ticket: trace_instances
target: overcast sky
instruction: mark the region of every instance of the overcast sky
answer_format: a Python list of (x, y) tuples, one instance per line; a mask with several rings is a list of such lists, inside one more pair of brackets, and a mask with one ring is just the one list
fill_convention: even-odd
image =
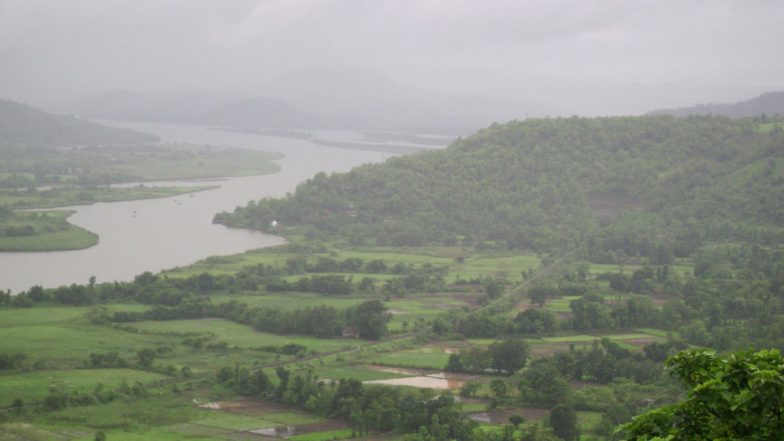
[(257, 1), (127, 0), (0, 0), (0, 96), (30, 102), (48, 102), (71, 99), (110, 89), (162, 90), (176, 88), (233, 89), (251, 88), (265, 80), (303, 66), (361, 66), (380, 73), (400, 83), (424, 88), (498, 93), (495, 80), (530, 75), (576, 78), (606, 78), (635, 82), (661, 82), (693, 80), (732, 85), (751, 85), (784, 88), (784, 0), (659, 0), (484, 1), (442, 0), (261, 0)]

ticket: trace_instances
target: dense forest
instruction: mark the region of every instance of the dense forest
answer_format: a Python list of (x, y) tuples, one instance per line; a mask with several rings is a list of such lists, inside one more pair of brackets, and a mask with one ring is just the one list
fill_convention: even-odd
[(70, 116), (56, 115), (40, 111), (26, 105), (7, 100), (0, 99), (0, 147), (15, 146), (54, 147), (90, 145), (122, 144), (155, 142), (159, 140), (157, 136), (131, 130), (115, 128), (104, 126)]
[(732, 120), (721, 117), (691, 117), (652, 116), (644, 117), (542, 119), (496, 124), (468, 138), (459, 140), (444, 150), (393, 158), (382, 164), (364, 165), (344, 174), (316, 175), (283, 199), (264, 199), (215, 217), (215, 222), (240, 227), (266, 229), (274, 219), (283, 227), (307, 225), (314, 228), (310, 234), (339, 235), (355, 245), (491, 244), (550, 253), (578, 252), (596, 262), (626, 262), (634, 260), (661, 264), (689, 255), (706, 244), (738, 240), (751, 243), (780, 244), (784, 237), (784, 132), (778, 128), (763, 130), (759, 120)]

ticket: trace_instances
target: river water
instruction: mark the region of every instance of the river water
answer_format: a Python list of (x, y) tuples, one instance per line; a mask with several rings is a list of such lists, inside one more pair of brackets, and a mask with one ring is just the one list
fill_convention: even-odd
[(28, 253), (0, 253), (0, 289), (16, 293), (37, 284), (48, 287), (87, 282), (92, 275), (100, 282), (129, 280), (145, 271), (157, 271), (189, 264), (212, 255), (227, 255), (284, 243), (282, 238), (253, 231), (229, 228), (211, 223), (215, 213), (230, 210), (251, 200), (267, 196), (281, 196), (294, 190), (297, 184), (321, 171), (330, 172), (346, 171), (363, 163), (383, 161), (389, 155), (384, 153), (324, 147), (305, 140), (211, 130), (201, 126), (137, 123), (114, 123), (115, 126), (132, 128), (156, 134), (165, 142), (186, 142), (244, 148), (283, 153), (285, 157), (278, 161), (283, 170), (274, 174), (195, 183), (198, 185), (221, 185), (217, 189), (160, 199), (95, 204), (75, 207), (76, 213), (69, 218), (70, 222), (98, 234), (100, 238), (96, 246), (84, 250)]

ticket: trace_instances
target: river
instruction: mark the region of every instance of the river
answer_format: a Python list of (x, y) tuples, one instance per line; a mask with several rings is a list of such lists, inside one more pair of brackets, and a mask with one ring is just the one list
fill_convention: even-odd
[(86, 283), (94, 275), (98, 282), (131, 280), (134, 276), (145, 271), (157, 272), (164, 269), (187, 265), (212, 255), (227, 255), (284, 243), (282, 238), (253, 231), (238, 229), (212, 224), (214, 214), (265, 196), (281, 196), (294, 190), (297, 184), (319, 172), (341, 172), (363, 163), (383, 161), (389, 154), (376, 152), (323, 147), (305, 140), (211, 130), (202, 126), (122, 122), (113, 126), (132, 128), (156, 134), (165, 142), (185, 142), (244, 148), (283, 153), (285, 157), (277, 162), (283, 167), (280, 172), (267, 175), (226, 179), (198, 185), (220, 185), (218, 189), (159, 199), (95, 204), (87, 206), (68, 207), (77, 211), (68, 220), (99, 235), (99, 243), (94, 247), (76, 251), (0, 253), (0, 289), (17, 293), (34, 285), (53, 287), (75, 283)]

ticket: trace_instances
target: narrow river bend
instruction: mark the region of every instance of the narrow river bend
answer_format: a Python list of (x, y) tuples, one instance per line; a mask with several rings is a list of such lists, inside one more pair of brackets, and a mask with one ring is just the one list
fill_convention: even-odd
[(108, 203), (71, 207), (77, 211), (68, 220), (99, 235), (99, 244), (86, 250), (26, 253), (0, 253), (0, 289), (16, 293), (37, 284), (48, 287), (87, 282), (92, 275), (99, 281), (130, 280), (136, 275), (145, 271), (156, 271), (189, 264), (212, 255), (226, 255), (283, 243), (282, 238), (248, 230), (232, 229), (211, 223), (214, 214), (265, 196), (281, 196), (294, 190), (297, 184), (321, 171), (330, 172), (346, 171), (363, 163), (382, 161), (387, 155), (383, 153), (323, 147), (304, 140), (210, 130), (201, 126), (138, 123), (115, 123), (114, 125), (155, 133), (165, 142), (187, 142), (244, 148), (283, 153), (286, 157), (278, 161), (283, 170), (275, 174), (210, 181), (208, 185), (221, 185), (218, 189), (161, 199)]

